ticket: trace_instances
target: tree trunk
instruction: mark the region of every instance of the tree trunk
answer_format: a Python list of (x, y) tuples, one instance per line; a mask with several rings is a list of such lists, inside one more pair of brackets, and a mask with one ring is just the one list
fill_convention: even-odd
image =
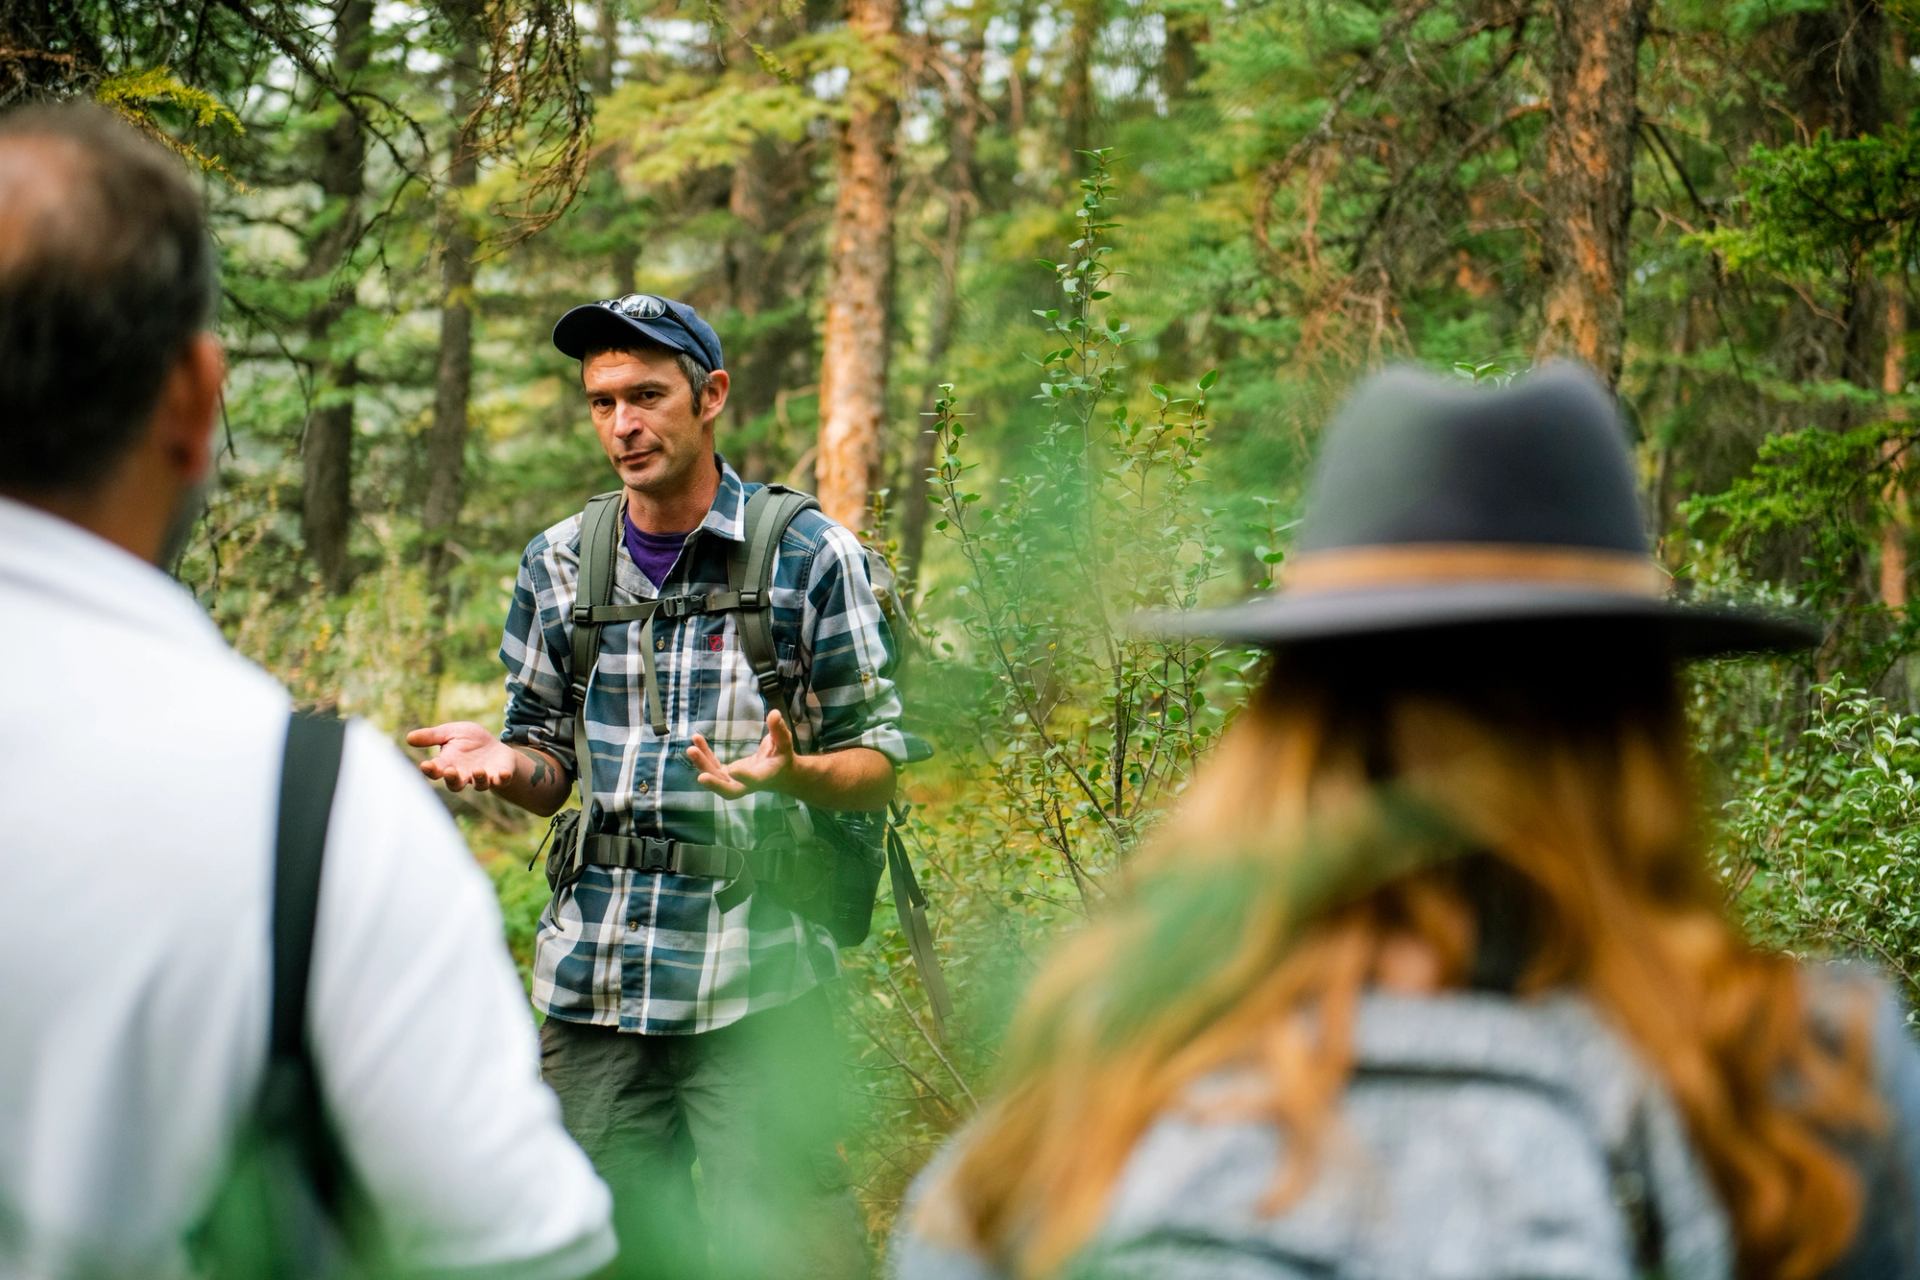
[[(455, 120), (447, 185), (437, 221), (442, 251), (441, 288), (441, 332), (435, 378), (434, 412), (424, 448), (427, 478), (423, 509), (424, 559), (428, 589), (437, 616), (445, 616), (454, 536), (462, 504), (472, 360), (472, 294), (476, 241), (463, 203), (478, 174), (474, 120), (481, 107), (481, 50), (477, 13), (456, 14), (457, 42), (451, 64), (452, 99)], [(437, 676), (439, 665), (437, 644), (429, 665)]]
[(880, 473), (885, 425), (893, 259), (892, 204), (898, 110), (897, 69), (892, 48), (900, 17), (899, 0), (849, 0), (849, 27), (864, 44), (885, 50), (884, 69), (876, 80), (855, 80), (849, 87), (849, 118), (839, 137), (837, 163), (838, 186), (831, 240), (829, 290), (825, 319), (821, 373), (821, 419), (816, 470), (819, 500), (827, 515), (857, 531), (865, 528), (871, 491)]
[[(945, 363), (959, 315), (959, 278), (967, 231), (977, 202), (975, 156), (979, 119), (977, 100), (984, 57), (984, 25), (975, 25), (963, 50), (959, 81), (953, 88), (949, 105), (949, 152), (946, 173), (946, 223), (941, 243), (927, 347), (928, 384), (922, 395), (923, 412), (931, 409), (946, 378)], [(900, 486), (900, 570), (916, 597), (922, 584), (920, 572), (931, 499), (926, 477), (935, 460), (936, 436), (928, 421), (923, 418)]]
[(1069, 0), (1067, 7), (1071, 25), (1068, 33), (1067, 60), (1063, 73), (1060, 102), (1062, 136), (1061, 171), (1070, 181), (1078, 176), (1085, 162), (1079, 153), (1092, 146), (1092, 117), (1094, 109), (1092, 74), (1094, 47), (1100, 25), (1100, 0)]
[[(815, 328), (805, 302), (819, 265), (816, 245), (814, 146), (761, 134), (745, 149), (731, 172), (727, 206), (733, 221), (725, 242), (726, 293), (746, 337), (732, 346), (729, 364), (734, 379), (729, 393), (728, 455), (744, 477), (757, 481), (782, 478), (804, 441), (786, 440), (777, 409), (784, 391), (814, 381)], [(761, 45), (778, 49), (807, 31), (808, 16), (759, 5), (756, 0), (730, 0), (736, 24), (753, 23), (752, 36)], [(775, 77), (764, 69), (753, 74), (756, 82), (772, 84)]]
[(1199, 70), (1199, 45), (1206, 40), (1208, 33), (1207, 23), (1200, 15), (1188, 13), (1170, 13), (1165, 16), (1165, 41), (1162, 60), (1161, 80), (1163, 93), (1169, 110), (1190, 96), (1192, 83)]
[[(328, 595), (342, 594), (351, 583), (350, 543), (354, 393), (360, 377), (353, 352), (334, 353), (335, 331), (354, 302), (356, 279), (346, 265), (360, 230), (360, 202), (364, 187), (366, 144), (359, 118), (335, 103), (333, 124), (319, 138), (318, 179), (329, 221), (310, 247), (307, 278), (328, 282), (329, 295), (308, 319), (308, 342), (314, 354), (315, 404), (308, 416), (303, 442), (302, 539)], [(341, 86), (352, 87), (370, 58), (373, 0), (339, 0), (333, 33), (335, 78)]]
[[(1882, 455), (1889, 470), (1883, 495), (1889, 509), (1880, 536), (1879, 594), (1882, 604), (1896, 613), (1904, 612), (1908, 602), (1908, 560), (1906, 548), (1911, 521), (1906, 504), (1904, 442), (1888, 439), (1882, 446)], [(1880, 388), (1889, 398), (1903, 393), (1906, 381), (1904, 356), (1907, 326), (1906, 300), (1898, 281), (1887, 282), (1885, 351)], [(1906, 416), (1897, 406), (1888, 411), (1896, 421)]]
[(1010, 134), (1016, 137), (1024, 130), (1027, 122), (1027, 108), (1032, 96), (1033, 74), (1033, 44), (1032, 29), (1036, 14), (1036, 0), (1018, 0), (1014, 13), (1015, 37), (1007, 83), (1007, 127)]
[[(1879, 583), (1880, 602), (1896, 614), (1904, 613), (1908, 603), (1908, 568), (1907, 541), (1912, 522), (1907, 502), (1904, 447), (1901, 441), (1887, 440), (1881, 448), (1889, 469), (1883, 497), (1889, 510), (1882, 526)], [(1901, 395), (1906, 385), (1905, 359), (1908, 324), (1908, 311), (1904, 280), (1891, 277), (1882, 283), (1886, 301), (1881, 389), (1888, 398)], [(1891, 65), (1904, 68), (1909, 64), (1905, 31), (1895, 27), (1891, 40)], [(1889, 415), (1896, 421), (1906, 418), (1902, 409), (1890, 406)], [(1878, 83), (1878, 59), (1873, 61), (1875, 79)]]
[[(597, 104), (604, 102), (614, 88), (619, 51), (620, 14), (617, 0), (597, 0), (594, 7), (597, 37), (588, 71), (588, 83)], [(608, 248), (608, 265), (610, 277), (610, 296), (621, 296), (635, 289), (638, 249), (631, 241), (618, 241)], [(621, 149), (609, 147), (605, 149), (599, 169), (592, 181), (598, 189), (609, 223), (621, 197), (617, 169)]]
[(1634, 133), (1637, 126), (1637, 52), (1645, 30), (1649, 0), (1553, 0), (1558, 39), (1552, 77), (1550, 116), (1545, 139), (1543, 253), (1547, 281), (1538, 356), (1572, 355), (1590, 364), (1610, 385), (1617, 384), (1622, 365)]
[(734, 379), (729, 395), (729, 418), (741, 432), (760, 424), (743, 453), (734, 459), (745, 477), (756, 480), (776, 478), (792, 461), (790, 446), (765, 428), (795, 370), (804, 382), (814, 358), (812, 322), (802, 301), (808, 292), (805, 279), (818, 265), (805, 260), (807, 221), (799, 216), (808, 206), (812, 189), (810, 149), (762, 136), (752, 144), (733, 169), (727, 206), (736, 223), (725, 244), (729, 298), (751, 340), (734, 344), (728, 363)]

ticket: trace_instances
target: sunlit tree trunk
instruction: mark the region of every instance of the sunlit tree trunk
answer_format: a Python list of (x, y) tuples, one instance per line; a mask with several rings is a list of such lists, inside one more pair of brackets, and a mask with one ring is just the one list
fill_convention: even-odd
[(892, 203), (898, 108), (892, 47), (900, 18), (898, 0), (849, 0), (849, 27), (864, 44), (884, 51), (885, 72), (857, 79), (849, 86), (849, 116), (839, 138), (836, 172), (838, 185), (831, 240), (829, 288), (824, 329), (821, 377), (821, 419), (816, 473), (819, 500), (826, 514), (855, 530), (866, 527), (871, 490), (879, 474), (884, 447), (893, 254)]
[(1622, 361), (1634, 136), (1637, 126), (1637, 53), (1645, 30), (1649, 0), (1553, 0), (1557, 32), (1543, 178), (1542, 246), (1547, 282), (1538, 355), (1570, 355), (1589, 363), (1610, 385), (1618, 382)]
[[(1884, 495), (1889, 511), (1880, 533), (1879, 596), (1888, 609), (1901, 613), (1908, 605), (1908, 559), (1906, 545), (1912, 523), (1907, 508), (1905, 457), (1902, 441), (1888, 440), (1881, 449), (1888, 472)], [(1906, 384), (1905, 351), (1907, 332), (1907, 304), (1899, 282), (1889, 282), (1886, 312), (1886, 340), (1881, 389), (1889, 398), (1903, 393)], [(1896, 407), (1889, 411), (1895, 419), (1905, 418), (1904, 412)]]
[[(450, 72), (454, 121), (447, 182), (437, 223), (442, 252), (440, 290), (441, 329), (436, 367), (434, 408), (425, 448), (426, 483), (422, 522), (428, 590), (437, 612), (444, 617), (453, 540), (463, 497), (471, 379), (475, 237), (464, 204), (479, 175), (474, 121), (480, 108), (481, 52), (480, 14), (471, 10), (455, 13), (456, 41)], [(439, 646), (434, 646), (436, 674)]]
[[(314, 356), (315, 402), (307, 420), (303, 442), (302, 535), (305, 548), (329, 595), (345, 592), (352, 578), (349, 545), (352, 517), (352, 449), (359, 367), (353, 351), (335, 349), (341, 338), (335, 331), (353, 303), (356, 281), (345, 266), (360, 231), (360, 202), (364, 187), (366, 144), (359, 117), (342, 105), (332, 102), (333, 124), (319, 137), (318, 178), (326, 212), (322, 230), (310, 245), (307, 278), (328, 282), (329, 294), (308, 318), (308, 341)], [(373, 0), (339, 0), (333, 34), (335, 79), (349, 89), (367, 66), (370, 54)]]
[[(1882, 526), (1879, 584), (1880, 601), (1891, 611), (1904, 612), (1908, 603), (1908, 570), (1907, 539), (1912, 527), (1907, 495), (1905, 455), (1901, 443), (1890, 439), (1882, 446), (1889, 471), (1884, 494), (1889, 516)], [(1894, 277), (1883, 282), (1886, 297), (1884, 354), (1880, 388), (1889, 398), (1899, 396), (1905, 390), (1908, 311), (1905, 281)], [(1891, 66), (1903, 68), (1908, 65), (1907, 41), (1903, 30), (1895, 28), (1891, 35)], [(1904, 411), (1896, 407), (1889, 411), (1896, 420), (1905, 418)]]

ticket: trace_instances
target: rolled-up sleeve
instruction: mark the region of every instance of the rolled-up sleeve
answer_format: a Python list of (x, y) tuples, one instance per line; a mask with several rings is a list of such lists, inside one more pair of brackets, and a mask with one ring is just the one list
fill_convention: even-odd
[(571, 778), (577, 776), (574, 746), (574, 714), (567, 706), (571, 637), (563, 620), (571, 612), (574, 575), (543, 534), (531, 541), (521, 560), (503, 634), (499, 657), (506, 671), (507, 702), (502, 740), (536, 747), (556, 757)]
[(902, 729), (902, 702), (893, 678), (896, 662), (894, 639), (868, 576), (864, 549), (848, 530), (835, 525), (827, 529), (812, 564), (804, 599), (801, 630), (807, 713), (813, 721), (815, 750), (830, 751), (862, 746), (880, 751), (898, 766), (928, 757), (932, 751), (924, 741)]

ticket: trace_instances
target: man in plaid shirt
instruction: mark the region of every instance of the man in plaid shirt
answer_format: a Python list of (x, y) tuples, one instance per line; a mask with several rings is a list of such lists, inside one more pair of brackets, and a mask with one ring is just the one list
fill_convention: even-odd
[[(826, 928), (768, 896), (708, 877), (589, 864), (546, 908), (537, 939), (533, 999), (543, 1011), (542, 1073), (561, 1098), (565, 1121), (614, 1190), (624, 1258), (638, 1275), (704, 1275), (709, 1245), (721, 1275), (844, 1276), (866, 1273), (864, 1237), (837, 1148), (835, 1045), (823, 986), (837, 974), (836, 946)], [(654, 619), (651, 636), (663, 735), (650, 725), (640, 624), (607, 625), (582, 709), (567, 705), (582, 519), (577, 513), (533, 538), (522, 559), (501, 649), (509, 694), (504, 733), (462, 722), (415, 730), (408, 742), (440, 750), (420, 768), (452, 789), (488, 789), (541, 815), (560, 809), (577, 774), (574, 715), (585, 714), (592, 783), (590, 832), (746, 850), (787, 837), (796, 809), (882, 810), (894, 796), (896, 768), (925, 750), (900, 729), (891, 638), (854, 535), (812, 509), (796, 517), (777, 548), (771, 606), (784, 705), (768, 705), (744, 653), (733, 611)], [(554, 328), (554, 345), (577, 360), (592, 422), (625, 491), (624, 535), (615, 560), (613, 604), (725, 590), (729, 548), (742, 540), (748, 486), (714, 451), (714, 423), (729, 393), (719, 338), (690, 305), (646, 295), (572, 308)], [(707, 1225), (702, 1239), (691, 1170), (698, 1158)]]

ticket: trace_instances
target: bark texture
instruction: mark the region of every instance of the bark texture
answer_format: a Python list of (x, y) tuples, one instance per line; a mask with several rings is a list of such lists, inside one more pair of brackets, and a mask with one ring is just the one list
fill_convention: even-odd
[[(1889, 471), (1884, 493), (1889, 515), (1882, 527), (1879, 587), (1881, 601), (1891, 612), (1904, 613), (1909, 602), (1907, 545), (1912, 524), (1907, 495), (1907, 470), (1904, 449), (1899, 441), (1890, 439), (1882, 446)], [(1884, 281), (1886, 304), (1881, 390), (1889, 396), (1901, 395), (1907, 382), (1906, 350), (1909, 315), (1905, 282), (1898, 278)], [(1891, 65), (1898, 67), (1907, 66), (1909, 54), (1904, 33), (1896, 30), (1891, 37)], [(1889, 412), (1895, 420), (1904, 420), (1906, 411), (1894, 406)], [(1877, 58), (1874, 62), (1875, 80), (1879, 80)]]
[(884, 444), (893, 257), (892, 213), (898, 109), (892, 48), (900, 19), (899, 0), (849, 0), (849, 26), (865, 44), (885, 50), (884, 71), (850, 86), (849, 117), (839, 137), (836, 169), (838, 186), (831, 239), (829, 289), (824, 328), (821, 380), (821, 418), (816, 476), (819, 501), (827, 515), (855, 530), (864, 529), (872, 490), (879, 476)]
[[(318, 179), (329, 220), (309, 247), (308, 279), (328, 282), (327, 297), (308, 318), (307, 335), (314, 359), (316, 401), (307, 419), (303, 442), (302, 535), (305, 548), (328, 594), (344, 593), (353, 578), (349, 547), (352, 518), (352, 449), (355, 388), (360, 380), (357, 362), (350, 350), (335, 355), (336, 330), (353, 303), (355, 281), (345, 267), (360, 232), (360, 204), (364, 187), (366, 141), (357, 116), (336, 104), (334, 122), (319, 138)], [(370, 54), (373, 0), (340, 0), (336, 7), (333, 35), (335, 75), (342, 86), (352, 86), (366, 67)]]
[(1557, 37), (1546, 137), (1542, 231), (1543, 264), (1547, 279), (1538, 356), (1569, 355), (1587, 362), (1611, 385), (1618, 383), (1622, 360), (1634, 135), (1637, 127), (1637, 53), (1646, 28), (1649, 0), (1553, 0)]

